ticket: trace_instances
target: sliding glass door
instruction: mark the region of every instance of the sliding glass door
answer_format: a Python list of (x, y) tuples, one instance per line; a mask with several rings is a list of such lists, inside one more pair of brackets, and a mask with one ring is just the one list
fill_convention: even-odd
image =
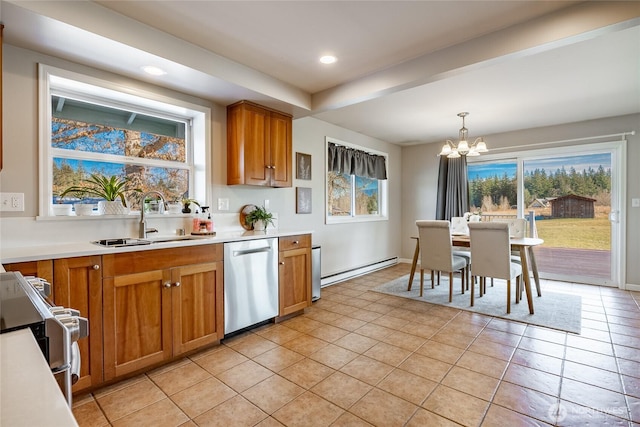
[(483, 219), (490, 220), (496, 217), (524, 216), (530, 219), (529, 235), (540, 237), (546, 242), (534, 250), (540, 277), (575, 282), (614, 286), (620, 286), (622, 280), (620, 211), (622, 198), (621, 175), (623, 143), (606, 144), (590, 144), (571, 148), (539, 150), (519, 153), (517, 157), (470, 162), (468, 166), (472, 209), (482, 211)]

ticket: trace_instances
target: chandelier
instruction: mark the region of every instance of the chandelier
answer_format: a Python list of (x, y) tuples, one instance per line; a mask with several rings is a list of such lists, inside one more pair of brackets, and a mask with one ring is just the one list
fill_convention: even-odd
[(457, 113), (458, 117), (462, 117), (462, 127), (459, 131), (459, 141), (457, 145), (452, 140), (446, 140), (446, 141), (439, 155), (445, 155), (449, 158), (458, 158), (461, 156), (479, 156), (480, 154), (488, 151), (487, 147), (482, 137), (477, 138), (471, 145), (467, 140), (468, 130), (465, 126), (465, 117), (470, 113), (466, 112)]

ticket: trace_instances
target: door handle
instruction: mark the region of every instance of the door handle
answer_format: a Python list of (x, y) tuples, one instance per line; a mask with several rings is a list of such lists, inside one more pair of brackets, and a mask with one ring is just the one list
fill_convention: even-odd
[(272, 248), (268, 247), (263, 247), (265, 248), (249, 249), (247, 250), (233, 251), (233, 256), (239, 256), (257, 253), (266, 252), (270, 252)]

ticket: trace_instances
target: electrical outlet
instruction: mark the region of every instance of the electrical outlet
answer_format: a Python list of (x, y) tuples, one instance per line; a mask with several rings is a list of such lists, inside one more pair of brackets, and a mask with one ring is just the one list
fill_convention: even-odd
[(221, 211), (228, 211), (229, 209), (229, 199), (227, 198), (218, 198), (218, 210)]
[(640, 198), (632, 198), (632, 207), (640, 207)]
[(24, 211), (24, 193), (0, 193), (0, 211), (9, 211), (20, 212)]

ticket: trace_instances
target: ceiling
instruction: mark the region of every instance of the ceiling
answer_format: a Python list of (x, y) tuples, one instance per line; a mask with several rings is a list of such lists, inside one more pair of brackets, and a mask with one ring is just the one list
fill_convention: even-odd
[[(404, 145), (455, 138), (462, 123), (456, 113), (468, 110), (467, 126), (471, 137), (640, 112), (640, 2), (513, 1), (478, 1), (185, 1), (0, 1), (6, 43), (132, 77), (227, 105), (240, 99), (249, 99), (292, 113), (296, 118), (310, 116), (395, 144)], [(149, 64), (160, 66), (168, 72), (159, 78), (145, 75), (139, 67)], [(323, 54), (336, 54), (338, 62), (322, 66), (317, 59)]]

